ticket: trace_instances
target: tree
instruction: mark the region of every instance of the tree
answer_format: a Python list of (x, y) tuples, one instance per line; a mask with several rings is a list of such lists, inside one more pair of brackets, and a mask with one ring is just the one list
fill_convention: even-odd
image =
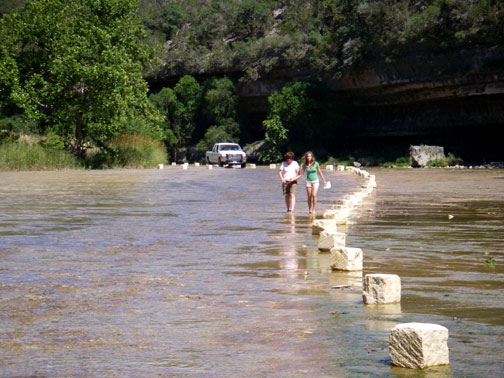
[(263, 123), (265, 130), (265, 138), (268, 143), (266, 148), (261, 154), (260, 158), (265, 162), (281, 160), (283, 150), (287, 141), (290, 131), (297, 125), (302, 124), (303, 117), (306, 117), (306, 112), (309, 100), (308, 91), (310, 84), (305, 82), (293, 82), (284, 86), (280, 92), (276, 91), (268, 98), (270, 105), (268, 117)]
[(284, 145), (287, 140), (288, 134), (288, 130), (284, 127), (280, 118), (278, 115), (274, 114), (269, 118), (263, 121), (263, 125), (266, 130), (265, 139), (267, 143), (265, 150), (260, 154), (260, 160), (266, 162), (276, 162), (282, 159), (282, 153), (281, 151)]
[[(144, 30), (137, 16), (137, 0), (28, 0), (22, 9), (12, 11), (0, 20), (0, 40), (3, 48), (0, 54), (0, 73), (2, 81), (10, 84), (5, 90), (12, 101), (25, 111), (26, 115), (43, 125), (56, 129), (63, 135), (75, 135), (77, 153), (85, 141), (93, 141), (103, 145), (114, 135), (120, 132), (120, 120), (142, 118), (153, 125), (160, 120), (159, 115), (147, 100), (147, 85), (142, 76), (142, 62), (147, 62), (152, 57), (150, 49), (142, 42)], [(6, 74), (5, 70), (7, 66), (11, 67)]]
[(163, 88), (159, 93), (153, 94), (149, 97), (151, 102), (164, 116), (162, 123), (162, 127), (166, 133), (166, 142), (172, 149), (174, 159), (176, 160), (178, 150), (189, 146), (196, 126), (196, 119), (200, 107), (201, 97), (201, 88), (198, 82), (190, 75), (184, 75), (173, 88)]
[(205, 107), (210, 123), (222, 124), (225, 119), (235, 119), (237, 115), (238, 98), (235, 85), (228, 77), (218, 78), (213, 78), (205, 83), (206, 90), (204, 97)]

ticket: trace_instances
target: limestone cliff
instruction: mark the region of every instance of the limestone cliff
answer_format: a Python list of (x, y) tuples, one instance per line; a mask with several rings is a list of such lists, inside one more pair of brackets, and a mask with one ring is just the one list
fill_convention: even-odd
[[(334, 102), (346, 104), (346, 120), (343, 125), (335, 126), (334, 132), (340, 135), (341, 145), (334, 147), (351, 151), (357, 150), (372, 153), (394, 149), (406, 155), (409, 144), (437, 144), (445, 146), (445, 150), (459, 155), (467, 161), (503, 160), (503, 148), (499, 145), (504, 138), (504, 47), (476, 48), (436, 55), (422, 54), (411, 55), (393, 64), (369, 64), (358, 72), (345, 73), (339, 80), (325, 80), (334, 95)], [(266, 77), (254, 82), (243, 83), (240, 92), (242, 107), (248, 112), (252, 122), (260, 122), (267, 110), (267, 96), (289, 81), (307, 77), (307, 73), (285, 70), (276, 71)]]

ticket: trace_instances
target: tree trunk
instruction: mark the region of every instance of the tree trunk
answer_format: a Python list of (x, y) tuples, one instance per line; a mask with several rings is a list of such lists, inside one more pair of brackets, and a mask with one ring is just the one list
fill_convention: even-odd
[(82, 132), (83, 116), (81, 112), (80, 114), (78, 114), (75, 120), (75, 135), (76, 141), (74, 154), (75, 152), (76, 156), (81, 157), (83, 152), (82, 145)]

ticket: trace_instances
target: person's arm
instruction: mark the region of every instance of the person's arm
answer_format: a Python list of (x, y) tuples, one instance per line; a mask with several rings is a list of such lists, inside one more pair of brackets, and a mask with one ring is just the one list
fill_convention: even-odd
[(296, 175), (293, 179), (293, 181), (297, 180), (302, 177), (305, 171), (304, 166), (303, 164), (300, 169), (299, 167), (296, 171)]
[(286, 183), (286, 181), (283, 177), (282, 172), (282, 168), (280, 168), (280, 171), (279, 169), (278, 174), (282, 183)]
[(325, 186), (326, 182), (326, 181), (324, 176), (320, 168), (320, 165), (317, 165), (317, 171), (320, 175), (324, 183)]

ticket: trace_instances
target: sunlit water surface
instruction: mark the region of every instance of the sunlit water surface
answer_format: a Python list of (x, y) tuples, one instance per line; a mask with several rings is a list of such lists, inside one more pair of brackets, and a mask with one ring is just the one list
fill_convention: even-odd
[[(339, 230), (347, 233), (347, 245), (364, 249), (364, 273), (394, 273), (402, 276), (402, 304), (382, 307), (362, 305), (361, 273), (339, 273), (330, 271), (328, 253), (318, 253), (307, 213), (306, 196), (300, 182), (295, 216), (286, 215), (277, 173), (268, 169), (215, 169), (170, 167), (164, 170), (69, 171), (0, 173), (0, 377), (164, 377), (168, 376), (263, 377), (331, 377), (364, 376), (423, 377), (500, 377), (504, 369), (504, 171), (376, 170), (378, 189), (355, 213), (351, 224)], [(450, 366), (417, 371), (391, 367), (388, 358), (388, 332), (395, 324), (413, 321), (438, 323), (449, 328)], [(319, 192), (318, 216), (339, 198), (358, 189), (364, 180), (350, 173), (326, 172), (333, 189)], [(484, 265), (489, 256), (495, 259), (495, 265)]]

